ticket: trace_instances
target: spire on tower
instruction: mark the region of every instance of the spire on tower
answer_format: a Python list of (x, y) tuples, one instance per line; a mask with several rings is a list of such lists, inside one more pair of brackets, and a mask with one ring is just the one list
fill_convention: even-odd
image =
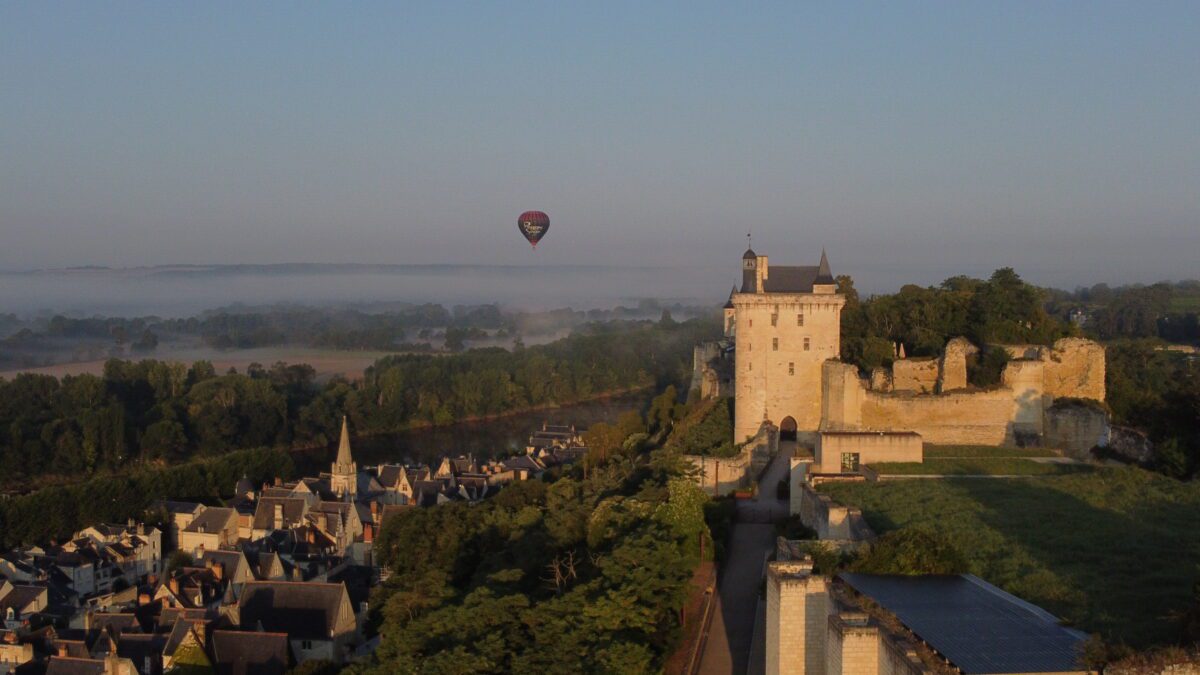
[(348, 424), (346, 416), (344, 414), (342, 427), (336, 464), (340, 467), (350, 466), (353, 462), (351, 455), (351, 451), (348, 430)]
[(832, 275), (831, 270), (826, 253), (823, 247), (816, 278), (814, 281), (815, 284), (832, 284), (836, 283)]

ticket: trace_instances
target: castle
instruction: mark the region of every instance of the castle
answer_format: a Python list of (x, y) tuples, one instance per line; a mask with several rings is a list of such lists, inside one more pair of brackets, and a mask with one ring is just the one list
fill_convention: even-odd
[[(1046, 444), (1078, 455), (1107, 442), (1108, 424), (1101, 406), (1080, 403), (1105, 399), (1105, 362), (1103, 346), (1081, 338), (1064, 338), (1052, 345), (988, 345), (1007, 350), (1010, 357), (997, 386), (980, 388), (967, 384), (967, 365), (978, 349), (963, 338), (950, 339), (941, 357), (905, 358), (901, 346), (894, 364), (863, 377), (854, 365), (841, 362), (841, 315), (846, 299), (839, 291), (824, 250), (817, 266), (778, 266), (749, 249), (742, 257), (742, 283), (733, 289), (724, 309), (724, 340), (697, 346), (693, 384), (704, 398), (731, 395), (734, 399), (734, 442), (746, 444), (745, 470), (758, 466), (778, 441), (798, 440), (816, 451), (816, 472), (845, 472), (846, 457), (856, 470), (858, 458), (882, 452), (895, 461), (920, 461), (921, 443), (997, 445), (1008, 444)], [(744, 470), (728, 466), (724, 478)], [(711, 473), (702, 460), (702, 473)]]

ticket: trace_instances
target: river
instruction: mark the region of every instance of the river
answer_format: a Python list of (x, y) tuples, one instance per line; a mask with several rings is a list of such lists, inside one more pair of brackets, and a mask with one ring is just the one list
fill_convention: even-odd
[[(407, 463), (434, 464), (445, 456), (471, 455), (480, 460), (504, 457), (523, 452), (530, 433), (544, 424), (569, 425), (584, 428), (599, 422), (614, 422), (620, 414), (632, 410), (640, 410), (654, 393), (646, 391), (552, 409), (517, 414), (491, 420), (417, 429), (395, 433), (352, 438), (352, 451), (355, 462), (361, 467), (385, 463)], [(336, 445), (296, 453), (297, 467), (305, 476), (328, 470), (336, 454)]]

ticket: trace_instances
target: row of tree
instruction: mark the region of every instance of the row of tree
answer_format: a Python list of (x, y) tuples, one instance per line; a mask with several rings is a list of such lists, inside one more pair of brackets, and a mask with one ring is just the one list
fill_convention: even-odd
[[(684, 604), (691, 571), (700, 559), (702, 541), (709, 545), (703, 510), (707, 498), (685, 474), (676, 454), (665, 451), (626, 450), (592, 458), (585, 477), (581, 465), (548, 482), (532, 481), (511, 484), (490, 500), (474, 506), (455, 503), (395, 515), (385, 523), (374, 549), (392, 574), (372, 599), (375, 626), (383, 638), (372, 662), (351, 666), (349, 673), (423, 672), (658, 673), (680, 637), (680, 609)], [(631, 431), (611, 445), (617, 448), (640, 448), (649, 430), (671, 417), (665, 397), (645, 419), (624, 418), (608, 428)]]
[(294, 465), (288, 452), (280, 449), (250, 449), (229, 453), (217, 458), (201, 459), (168, 467), (145, 467), (117, 475), (98, 476), (69, 485), (49, 487), (30, 494), (0, 499), (0, 550), (20, 544), (44, 544), (99, 522), (122, 523), (131, 517), (162, 525), (166, 516), (150, 510), (154, 501), (165, 499), (211, 502), (232, 495), (237, 481), (245, 475), (257, 484), (275, 477), (289, 478), (294, 472)]
[(1010, 267), (997, 270), (987, 281), (960, 276), (948, 279), (935, 287), (903, 286), (898, 293), (860, 298), (849, 276), (837, 277), (839, 292), (845, 294), (847, 301), (842, 313), (842, 358), (866, 371), (892, 363), (897, 344), (903, 345), (907, 356), (930, 356), (940, 354), (949, 339), (962, 336), (979, 345), (1002, 343), (1029, 344), (1052, 344), (1056, 339), (1078, 333), (1071, 325), (1049, 314), (1045, 308), (1046, 292), (1025, 282)]
[(361, 383), (337, 379), (318, 384), (312, 367), (305, 365), (252, 366), (246, 373), (218, 374), (209, 362), (184, 363), (109, 360), (102, 376), (82, 375), (61, 378), (26, 374), (0, 383), (0, 490), (37, 486), (36, 478), (49, 474), (71, 476), (124, 468), (135, 463), (180, 461), (196, 454), (211, 456), (239, 448), (325, 445), (335, 440), (343, 413), (349, 415), (359, 433), (392, 431), (423, 424), (443, 424), (537, 407), (568, 404), (609, 392), (685, 380), (690, 372), (691, 346), (718, 330), (715, 321), (622, 322), (597, 325), (554, 343), (511, 351), (500, 349), (474, 350), (455, 356), (410, 355), (382, 359), (369, 368)]

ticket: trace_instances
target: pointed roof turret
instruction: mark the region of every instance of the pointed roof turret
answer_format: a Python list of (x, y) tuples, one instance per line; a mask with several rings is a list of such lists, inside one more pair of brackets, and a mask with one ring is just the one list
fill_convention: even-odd
[(732, 288), (728, 299), (723, 308), (724, 309), (732, 309), (733, 307), (732, 299), (734, 294), (737, 292), (737, 287), (735, 284)]
[(343, 416), (343, 421), (336, 464), (339, 467), (348, 467), (353, 464), (348, 431), (348, 424), (346, 416)]
[(816, 277), (814, 281), (815, 284), (835, 284), (836, 282), (833, 277), (826, 253), (823, 247), (819, 265)]

